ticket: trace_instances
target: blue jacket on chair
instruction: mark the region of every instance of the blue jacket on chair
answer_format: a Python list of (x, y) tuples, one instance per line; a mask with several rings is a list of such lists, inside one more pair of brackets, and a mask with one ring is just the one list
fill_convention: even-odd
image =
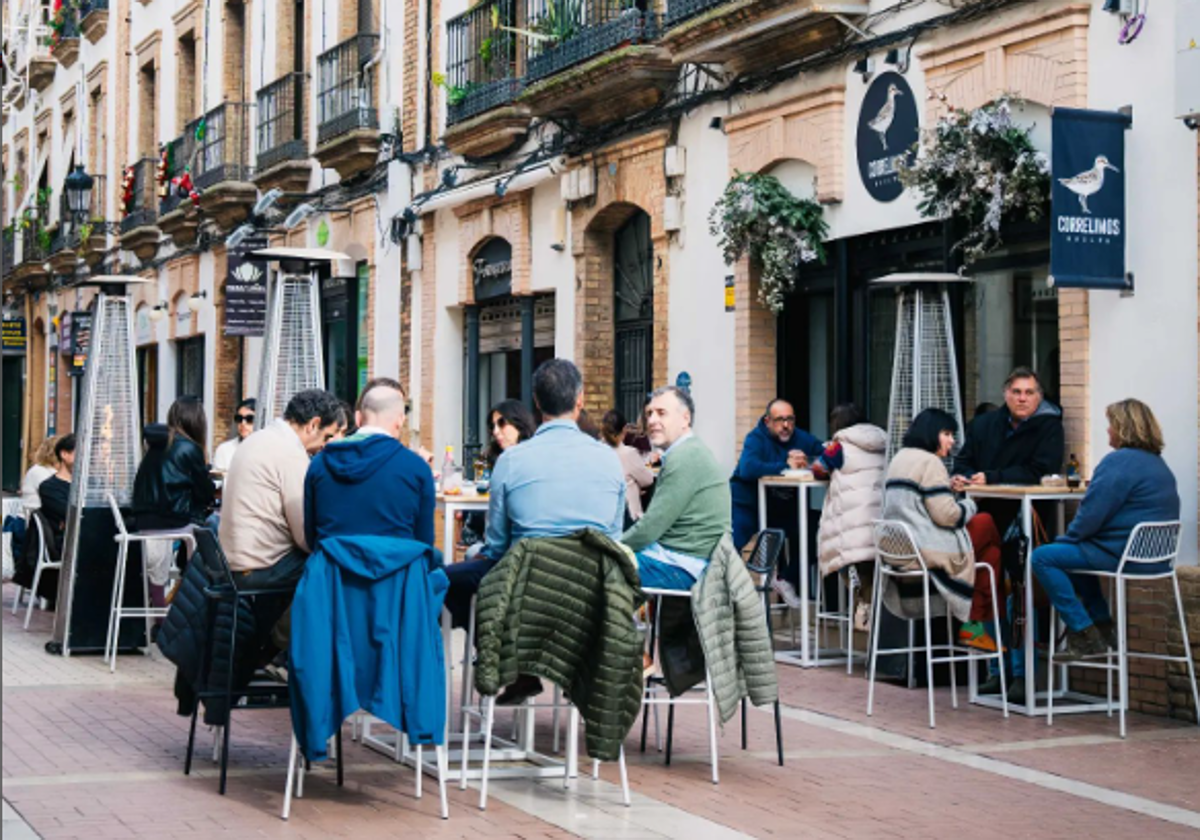
[(345, 719), (361, 708), (405, 733), (412, 744), (442, 744), (446, 718), (446, 679), (439, 619), (448, 584), (439, 551), (427, 544), (393, 537), (361, 536), (323, 538), (309, 559), (293, 600), (290, 648), (291, 701), (293, 729), (305, 757), (313, 761), (327, 758), (326, 741), (338, 730)]

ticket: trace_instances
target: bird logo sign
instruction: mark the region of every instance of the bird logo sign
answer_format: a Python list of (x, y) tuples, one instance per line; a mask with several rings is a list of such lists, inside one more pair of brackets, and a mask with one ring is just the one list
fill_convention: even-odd
[(1098, 155), (1092, 167), (1071, 177), (1057, 179), (1060, 184), (1068, 189), (1079, 198), (1082, 214), (1091, 215), (1091, 211), (1088, 206), (1088, 198), (1102, 189), (1105, 181), (1105, 171), (1110, 170), (1119, 174), (1120, 170), (1109, 162), (1105, 155)]
[(888, 151), (887, 134), (895, 119), (896, 113), (896, 98), (904, 95), (895, 84), (889, 84), (887, 90), (887, 98), (885, 102), (873, 118), (868, 121), (868, 127), (878, 135), (883, 151)]
[(868, 194), (877, 201), (889, 202), (899, 197), (905, 188), (899, 178), (899, 167), (912, 162), (919, 137), (918, 101), (904, 77), (896, 72), (886, 72), (875, 78), (864, 93), (858, 117), (856, 149), (860, 175)]

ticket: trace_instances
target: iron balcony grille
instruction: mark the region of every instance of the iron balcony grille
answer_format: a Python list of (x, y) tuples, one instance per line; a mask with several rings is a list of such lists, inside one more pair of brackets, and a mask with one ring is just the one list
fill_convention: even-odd
[(526, 0), (526, 30), (540, 37), (526, 37), (526, 81), (541, 79), (620, 47), (654, 40), (658, 36), (660, 28), (658, 16), (651, 12), (640, 9), (630, 0)]
[(512, 102), (523, 87), (518, 68), (519, 45), (518, 36), (517, 0), (496, 0), (490, 3), (484, 2), (447, 22), (448, 48), (447, 79), (447, 119), (450, 124), (462, 121), (496, 107)]
[(0, 254), (0, 262), (2, 262), (2, 271), (5, 276), (12, 270), (15, 265), (15, 258), (16, 252), (14, 232), (10, 229), (6, 229), (3, 234), (2, 251)]
[(308, 159), (309, 155), (305, 106), (308, 74), (300, 72), (291, 72), (257, 92), (256, 163), (259, 172), (284, 161)]
[(192, 172), (192, 179), (196, 187), (202, 189), (227, 181), (247, 181), (251, 173), (249, 149), (249, 127), (250, 109), (248, 103), (226, 102), (210, 111), (203, 117), (203, 130), (196, 140), (197, 146), (196, 162)]
[(133, 194), (128, 210), (120, 224), (120, 231), (124, 233), (142, 226), (153, 225), (157, 221), (158, 211), (155, 200), (155, 173), (157, 162), (154, 158), (144, 158), (133, 164), (134, 175)]
[[(102, 235), (108, 232), (109, 227), (105, 220), (106, 211), (107, 179), (105, 175), (93, 175), (93, 186), (90, 198), (88, 214), (83, 221), (91, 226), (90, 236)], [(83, 225), (74, 223), (73, 218), (68, 241), (69, 247), (76, 247), (83, 244), (81, 236)], [(60, 219), (70, 219), (70, 213), (65, 201)]]
[(109, 7), (109, 0), (82, 0), (79, 7), (79, 17), (82, 22), (90, 13), (97, 11), (106, 11)]
[(669, 29), (704, 12), (726, 4), (731, 0), (669, 0), (665, 15), (665, 28)]
[(64, 12), (62, 27), (58, 36), (58, 41), (73, 39), (78, 40), (80, 37), (80, 17), (76, 10), (67, 8)]
[(366, 67), (374, 56), (379, 44), (379, 34), (358, 34), (318, 56), (318, 143), (322, 144), (356, 129), (379, 129), (378, 110), (374, 107), (373, 68)]
[(176, 209), (186, 197), (171, 188), (171, 180), (181, 175), (186, 171), (190, 171), (194, 182), (196, 175), (195, 170), (196, 148), (196, 132), (203, 118), (198, 118), (186, 123), (180, 136), (168, 142), (165, 149), (166, 155), (165, 183), (157, 184), (159, 199), (159, 215), (166, 215)]
[[(47, 238), (37, 223), (32, 223), (22, 231), (22, 241), (21, 262), (26, 263), (43, 263), (50, 254)], [(42, 220), (48, 219), (49, 206), (41, 205), (37, 211), (37, 219)]]

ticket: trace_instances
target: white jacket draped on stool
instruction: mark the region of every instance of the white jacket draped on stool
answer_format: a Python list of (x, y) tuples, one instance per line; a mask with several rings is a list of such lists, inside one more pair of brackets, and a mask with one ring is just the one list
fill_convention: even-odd
[(882, 505), (883, 483), (886, 467), (887, 434), (883, 429), (868, 423), (861, 423), (839, 430), (833, 439), (842, 445), (843, 465), (832, 473), (823, 507), (818, 535), (820, 572), (823, 576), (838, 571), (848, 565), (874, 561), (872, 522), (879, 517)]

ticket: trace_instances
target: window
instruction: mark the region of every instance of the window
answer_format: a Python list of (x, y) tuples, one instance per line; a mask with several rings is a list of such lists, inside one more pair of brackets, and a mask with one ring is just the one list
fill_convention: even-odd
[(138, 147), (141, 157), (154, 159), (157, 155), (158, 128), (157, 123), (157, 81), (154, 63), (149, 62), (140, 69), (138, 79), (139, 115)]
[(186, 124), (196, 117), (196, 80), (198, 75), (197, 62), (197, 51), (194, 31), (189, 31), (178, 40), (177, 65), (176, 122), (178, 131), (183, 131)]
[(204, 398), (205, 344), (203, 335), (176, 342), (176, 398), (187, 395)]
[(653, 290), (654, 254), (650, 236), (651, 222), (649, 215), (640, 210), (614, 234), (613, 283), (614, 303), (616, 406), (632, 423), (640, 416), (648, 393), (652, 388), (653, 352)]
[(137, 363), (138, 385), (140, 415), (143, 425), (156, 422), (157, 412), (157, 386), (158, 352), (157, 347), (150, 346), (137, 349)]

